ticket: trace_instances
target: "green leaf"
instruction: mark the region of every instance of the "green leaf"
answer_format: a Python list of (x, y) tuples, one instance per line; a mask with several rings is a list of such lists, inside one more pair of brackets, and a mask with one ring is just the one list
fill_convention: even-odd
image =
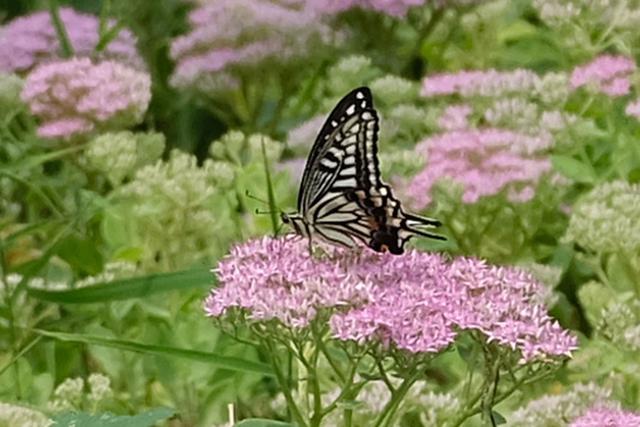
[(259, 419), (253, 418), (255, 419), (249, 419), (243, 420), (235, 424), (234, 423), (234, 427), (294, 427), (294, 425), (289, 423), (278, 421), (266, 419)]
[(212, 286), (215, 280), (209, 269), (198, 268), (179, 272), (156, 274), (107, 282), (81, 288), (61, 291), (55, 291), (36, 288), (27, 288), (28, 292), (31, 297), (51, 302), (70, 304), (78, 304), (102, 302), (146, 297), (152, 294), (176, 290), (182, 290), (194, 288), (203, 288)]
[(131, 416), (121, 416), (110, 413), (90, 414), (82, 412), (78, 413), (65, 413), (57, 415), (52, 418), (54, 422), (53, 427), (148, 427), (152, 427), (158, 422), (166, 419), (174, 415), (175, 410), (167, 408), (162, 407), (152, 409), (143, 413)]
[(537, 32), (537, 27), (532, 25), (524, 20), (518, 20), (501, 29), (497, 33), (497, 38), (500, 43), (512, 42), (520, 40), (534, 36)]
[(91, 239), (87, 239), (74, 236), (69, 236), (56, 244), (55, 253), (77, 271), (81, 271), (87, 274), (92, 275), (98, 274), (102, 270), (103, 262), (102, 256)]
[(34, 329), (35, 332), (41, 335), (61, 341), (67, 341), (116, 348), (127, 351), (156, 355), (182, 358), (214, 365), (220, 368), (243, 372), (248, 372), (271, 376), (273, 375), (270, 367), (266, 364), (230, 357), (217, 355), (219, 354), (187, 349), (149, 344), (90, 335), (69, 333)]
[(637, 273), (634, 270), (627, 257), (621, 254), (613, 253), (606, 262), (606, 273), (609, 279), (611, 286), (618, 292), (627, 292), (636, 290)]
[(596, 177), (592, 167), (579, 161), (572, 157), (563, 155), (552, 155), (551, 160), (553, 165), (556, 170), (566, 177), (581, 183), (595, 183)]
[(507, 421), (505, 417), (496, 411), (492, 410), (491, 412), (493, 420), (495, 421), (495, 425), (499, 425), (506, 424)]

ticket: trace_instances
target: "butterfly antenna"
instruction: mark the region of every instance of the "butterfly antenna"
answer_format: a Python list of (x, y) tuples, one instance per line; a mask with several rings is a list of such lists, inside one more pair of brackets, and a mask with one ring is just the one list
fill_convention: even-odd
[(268, 203), (267, 201), (256, 196), (252, 194), (251, 194), (249, 190), (245, 190), (245, 196), (249, 198), (257, 201), (263, 204), (268, 205)]
[(255, 209), (255, 214), (260, 215), (270, 215), (274, 212), (267, 210), (261, 210), (258, 208)]

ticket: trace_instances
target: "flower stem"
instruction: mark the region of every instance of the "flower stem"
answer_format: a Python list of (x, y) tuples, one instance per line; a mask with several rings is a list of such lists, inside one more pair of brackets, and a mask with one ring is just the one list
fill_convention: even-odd
[(265, 338), (264, 341), (266, 348), (267, 346), (270, 361), (277, 379), (278, 383), (287, 403), (287, 406), (293, 419), (298, 423), (300, 427), (308, 427), (308, 425), (295, 402), (288, 384), (284, 375), (280, 368), (277, 358), (277, 350), (269, 339)]
[(407, 378), (405, 378), (401, 385), (392, 392), (391, 398), (387, 403), (378, 417), (374, 425), (374, 427), (390, 426), (396, 411), (409, 390), (418, 379), (418, 375), (415, 369), (414, 369)]
[(69, 58), (74, 56), (74, 52), (73, 47), (69, 39), (68, 34), (64, 25), (60, 17), (58, 4), (56, 0), (49, 0), (49, 9), (52, 22), (59, 40), (62, 52), (62, 56), (65, 58)]

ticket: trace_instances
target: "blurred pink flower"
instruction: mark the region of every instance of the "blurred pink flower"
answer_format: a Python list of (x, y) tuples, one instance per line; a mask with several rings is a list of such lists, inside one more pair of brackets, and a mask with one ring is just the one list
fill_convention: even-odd
[[(170, 50), (170, 57), (176, 61), (176, 68), (171, 78), (171, 85), (178, 87), (195, 86), (202, 90), (218, 90), (233, 87), (237, 82), (227, 77), (216, 87), (211, 77), (228, 70), (232, 66), (255, 66), (268, 59), (283, 62), (313, 53), (314, 46), (332, 42), (336, 36), (335, 32), (323, 23), (317, 13), (300, 0), (291, 1), (286, 4), (263, 0), (216, 0), (205, 4), (192, 11), (189, 16), (191, 27), (190, 32), (173, 40)], [(203, 78), (207, 87), (202, 87), (201, 82)]]
[(407, 14), (408, 9), (414, 6), (418, 6), (424, 4), (426, 0), (312, 0), (310, 3), (316, 11), (324, 13), (338, 13), (355, 7), (359, 7), (365, 9), (371, 9), (392, 16), (401, 17)]
[(444, 130), (456, 130), (469, 128), (468, 117), (473, 111), (471, 106), (464, 104), (459, 105), (451, 105), (447, 106), (438, 119), (438, 126)]
[(232, 310), (241, 309), (251, 321), (279, 320), (287, 328), (304, 328), (318, 316), (326, 316), (335, 337), (341, 340), (352, 340), (360, 343), (375, 341), (412, 352), (440, 352), (454, 342), (460, 330), (477, 330), (484, 334), (486, 339), (520, 352), (523, 362), (570, 355), (576, 348), (576, 339), (549, 317), (538, 297), (542, 288), (529, 274), (514, 268), (491, 266), (477, 259), (457, 258), (450, 263), (442, 255), (409, 251), (403, 257), (377, 253), (368, 250), (352, 251), (342, 248), (326, 247), (327, 254), (321, 258), (309, 257), (305, 239), (288, 236), (276, 239), (266, 237), (236, 246), (219, 264), (217, 270), (220, 286), (212, 290), (205, 302), (205, 311), (209, 316), (220, 317)]
[(593, 86), (597, 90), (610, 96), (620, 96), (628, 94), (630, 90), (630, 82), (629, 78), (636, 68), (635, 62), (630, 58), (624, 56), (604, 54), (598, 57), (586, 64), (575, 68), (572, 73), (570, 81), (571, 87), (574, 89), (584, 86)]
[(327, 114), (319, 114), (302, 123), (296, 127), (289, 130), (287, 137), (287, 146), (294, 149), (298, 149), (306, 154), (315, 141), (316, 138), (326, 120)]
[(425, 77), (422, 82), (422, 96), (429, 97), (457, 94), (463, 96), (487, 96), (496, 97), (511, 93), (523, 93), (532, 91), (541, 84), (540, 77), (532, 71), (524, 69), (518, 69), (511, 71), (499, 71), (491, 69), (489, 70), (476, 70), (437, 74)]
[(475, 203), (482, 197), (496, 194), (506, 189), (508, 198), (515, 202), (523, 202), (533, 197), (533, 189), (541, 178), (551, 170), (551, 165), (548, 159), (534, 154), (551, 146), (552, 140), (547, 137), (535, 137), (507, 130), (490, 128), (453, 131), (430, 137), (418, 144), (416, 150), (424, 155), (427, 160), (426, 168), (412, 179), (406, 192), (413, 200), (417, 208), (422, 209), (431, 202), (431, 190), (438, 181), (444, 178), (461, 184), (464, 190), (462, 198), (464, 203)]
[(640, 120), (640, 99), (635, 100), (626, 105), (625, 112), (626, 114), (631, 117), (635, 117), (635, 118)]
[[(59, 59), (61, 50), (59, 40), (53, 25), (48, 11), (42, 11), (25, 16), (17, 18), (0, 28), (0, 72), (26, 72), (36, 65)], [(60, 8), (60, 17), (64, 25), (74, 52), (75, 56), (89, 56), (95, 54), (94, 50), (99, 40), (99, 21), (95, 16), (78, 12), (71, 8)], [(136, 50), (136, 37), (127, 29), (121, 29), (118, 34), (106, 47), (100, 55), (101, 59), (114, 59), (139, 69), (144, 69), (144, 63)], [(115, 25), (115, 21), (110, 21), (109, 26)]]
[(640, 427), (640, 413), (627, 411), (608, 407), (599, 407), (597, 406), (592, 408), (571, 423), (569, 427)]
[(53, 62), (36, 67), (27, 77), (21, 96), (24, 102), (28, 104), (32, 113), (40, 119), (39, 136), (46, 138), (60, 138), (67, 139), (99, 129), (122, 129), (136, 124), (141, 121), (150, 101), (150, 78), (147, 73), (136, 70), (114, 61), (105, 61), (94, 64), (87, 58), (75, 58), (69, 60)]

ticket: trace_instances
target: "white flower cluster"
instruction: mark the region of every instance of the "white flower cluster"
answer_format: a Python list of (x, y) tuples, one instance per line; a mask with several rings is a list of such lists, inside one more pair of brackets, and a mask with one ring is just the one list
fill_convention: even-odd
[(640, 351), (640, 300), (635, 299), (628, 301), (614, 301), (607, 305), (602, 311), (596, 327), (598, 334), (603, 336), (621, 348), (627, 349), (631, 351)]
[(0, 402), (0, 425), (9, 427), (13, 426), (28, 427), (47, 427), (53, 424), (53, 421), (43, 414), (32, 409), (7, 403)]
[(162, 155), (165, 147), (165, 136), (161, 133), (134, 133), (127, 131), (103, 133), (90, 141), (84, 154), (84, 160), (90, 168), (104, 174), (113, 186), (118, 186), (127, 178), (133, 176), (134, 172), (141, 167), (154, 162)]
[(632, 253), (640, 249), (640, 196), (640, 185), (621, 181), (616, 181), (598, 185), (590, 192), (586, 194), (574, 208), (564, 240), (569, 241), (574, 241), (585, 248), (595, 252), (617, 252)]
[(530, 402), (524, 407), (514, 412), (509, 419), (511, 427), (558, 427), (566, 425), (561, 420), (571, 420), (580, 416), (589, 408), (595, 404), (600, 404), (608, 406), (616, 406), (609, 399), (612, 391), (603, 388), (593, 383), (586, 384), (576, 384), (568, 391), (564, 393), (555, 395), (546, 395)]
[(116, 197), (125, 216), (135, 223), (136, 236), (131, 237), (143, 248), (142, 264), (164, 268), (178, 268), (185, 267), (204, 258), (210, 260), (215, 251), (225, 250), (227, 240), (236, 230), (231, 213), (234, 198), (227, 192), (227, 169), (222, 170), (213, 160), (206, 160), (200, 167), (195, 156), (173, 150), (168, 161), (159, 161), (138, 170), (131, 181), (119, 189)]
[(112, 396), (113, 392), (111, 388), (110, 380), (107, 376), (97, 373), (93, 373), (86, 379), (86, 384), (89, 393), (85, 395), (85, 380), (79, 377), (73, 378), (68, 378), (59, 385), (55, 390), (52, 399), (48, 402), (49, 409), (55, 412), (72, 411), (82, 410), (85, 407), (84, 402), (88, 403), (93, 411), (101, 403)]

